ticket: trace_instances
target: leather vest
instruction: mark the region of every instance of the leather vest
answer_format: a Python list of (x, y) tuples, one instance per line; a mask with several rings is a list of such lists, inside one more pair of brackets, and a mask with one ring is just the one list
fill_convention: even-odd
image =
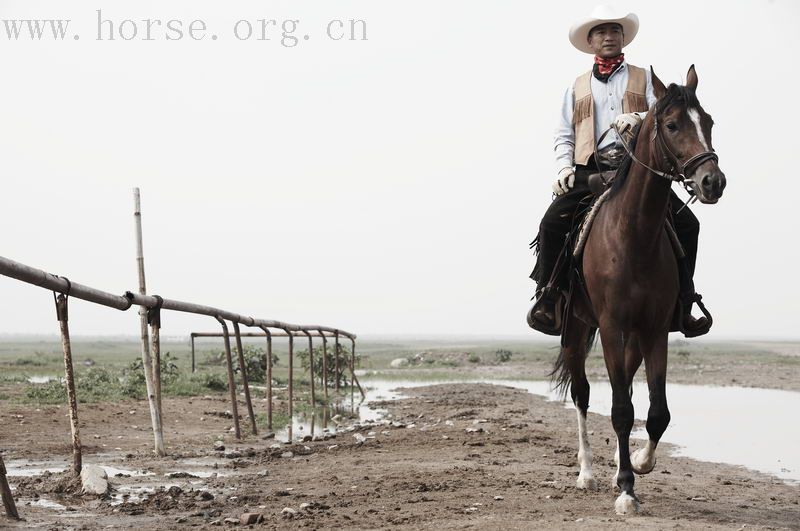
[[(573, 123), (575, 131), (575, 145), (574, 158), (575, 164), (586, 165), (594, 151), (596, 143), (594, 125), (594, 104), (591, 87), (592, 70), (576, 78), (574, 86), (574, 100)], [(644, 69), (628, 64), (628, 81), (622, 100), (622, 113), (641, 112), (648, 111), (646, 92), (647, 79)]]

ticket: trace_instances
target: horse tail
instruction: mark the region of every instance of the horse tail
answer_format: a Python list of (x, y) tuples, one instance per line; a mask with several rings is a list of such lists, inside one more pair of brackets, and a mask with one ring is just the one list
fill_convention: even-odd
[(573, 370), (577, 369), (579, 364), (583, 364), (588, 353), (593, 347), (596, 340), (597, 328), (591, 327), (587, 336), (585, 346), (581, 359), (576, 359), (574, 350), (570, 351), (562, 344), (560, 348), (559, 354), (554, 363), (553, 369), (548, 375), (551, 382), (551, 387), (559, 395), (562, 400), (566, 399), (567, 394), (571, 387)]

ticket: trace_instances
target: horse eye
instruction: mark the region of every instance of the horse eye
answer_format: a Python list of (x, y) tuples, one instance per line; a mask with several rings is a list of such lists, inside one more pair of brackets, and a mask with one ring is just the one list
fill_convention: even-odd
[(667, 129), (671, 131), (675, 131), (678, 129), (677, 125), (673, 122), (668, 122), (666, 125)]

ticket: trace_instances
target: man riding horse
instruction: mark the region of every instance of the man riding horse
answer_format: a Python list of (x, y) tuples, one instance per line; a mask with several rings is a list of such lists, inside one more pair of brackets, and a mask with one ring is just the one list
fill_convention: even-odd
[[(579, 51), (594, 55), (593, 69), (579, 76), (567, 90), (564, 96), (554, 142), (557, 178), (553, 186), (555, 197), (541, 221), (538, 238), (538, 262), (531, 277), (537, 282), (536, 301), (528, 313), (528, 325), (553, 336), (561, 334), (562, 302), (570, 281), (569, 263), (570, 249), (564, 247), (567, 236), (573, 226), (575, 214), (581, 210), (590, 194), (589, 175), (614, 170), (620, 165), (625, 154), (623, 142), (627, 145), (648, 111), (656, 103), (651, 72), (628, 63), (621, 49), (632, 42), (638, 31), (638, 17), (632, 13), (624, 15), (607, 6), (598, 6), (589, 18), (581, 20), (571, 27), (569, 37), (571, 42)], [(699, 300), (693, 284), (699, 229), (699, 221), (673, 191), (670, 196), (670, 209), (671, 222), (683, 251), (683, 257), (678, 258), (680, 293), (679, 299), (681, 315), (676, 327), (688, 337), (706, 334), (712, 324), (706, 317), (694, 318), (691, 313), (693, 303)]]

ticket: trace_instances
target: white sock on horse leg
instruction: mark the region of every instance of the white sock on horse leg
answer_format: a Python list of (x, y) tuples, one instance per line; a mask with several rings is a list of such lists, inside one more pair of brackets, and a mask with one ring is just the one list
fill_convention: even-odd
[(578, 457), (580, 468), (580, 472), (577, 481), (577, 487), (581, 489), (597, 490), (597, 484), (593, 477), (592, 468), (592, 453), (588, 438), (588, 433), (586, 423), (586, 416), (576, 407), (578, 422), (578, 440), (579, 444)]

